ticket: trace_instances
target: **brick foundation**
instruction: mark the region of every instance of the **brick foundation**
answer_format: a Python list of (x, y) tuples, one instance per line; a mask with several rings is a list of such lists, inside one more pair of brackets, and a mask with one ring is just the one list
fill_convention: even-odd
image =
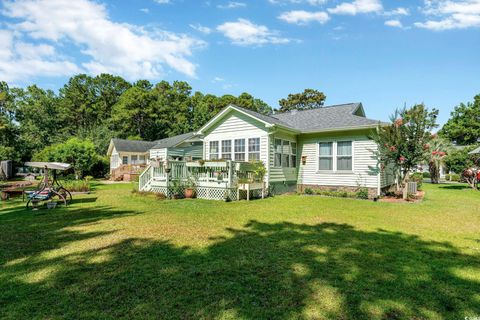
[[(302, 184), (298, 184), (297, 186), (297, 190), (298, 192), (303, 193), (306, 188), (309, 188), (313, 190), (334, 191), (339, 191), (356, 192), (363, 187), (359, 187), (337, 186), (330, 186), (314, 185)], [(377, 196), (377, 188), (367, 188), (368, 190), (369, 198), (372, 199)]]

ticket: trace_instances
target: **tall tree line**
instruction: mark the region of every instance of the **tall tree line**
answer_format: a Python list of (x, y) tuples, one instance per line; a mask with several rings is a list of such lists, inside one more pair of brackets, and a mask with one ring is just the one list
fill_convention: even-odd
[(272, 109), (269, 105), (247, 93), (243, 93), (239, 96), (227, 95), (219, 96), (192, 91), (192, 87), (187, 82), (177, 81), (171, 83), (164, 81), (154, 84), (146, 80), (130, 83), (120, 77), (107, 74), (101, 74), (94, 77), (82, 73), (73, 77), (56, 93), (51, 90), (46, 90), (34, 85), (24, 88), (10, 88), (6, 82), (0, 82), (0, 159), (12, 159), (19, 162), (31, 159), (32, 155), (53, 144), (64, 142), (72, 137), (93, 141), (97, 154), (105, 154), (111, 137), (148, 140), (155, 140), (184, 133), (198, 129), (228, 104), (235, 104), (241, 107), (265, 114), (271, 113)]

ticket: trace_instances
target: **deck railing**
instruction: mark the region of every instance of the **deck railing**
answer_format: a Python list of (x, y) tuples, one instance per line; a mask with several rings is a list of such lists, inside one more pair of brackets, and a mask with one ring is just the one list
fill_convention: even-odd
[(227, 188), (235, 187), (239, 179), (244, 180), (252, 180), (254, 173), (248, 170), (249, 163), (232, 161), (202, 161), (189, 162), (181, 161), (152, 162), (148, 168), (140, 175), (139, 182), (139, 186), (140, 190), (144, 190), (149, 183), (159, 186), (163, 186), (167, 187), (175, 182), (189, 183), (193, 183), (199, 186), (205, 186)]

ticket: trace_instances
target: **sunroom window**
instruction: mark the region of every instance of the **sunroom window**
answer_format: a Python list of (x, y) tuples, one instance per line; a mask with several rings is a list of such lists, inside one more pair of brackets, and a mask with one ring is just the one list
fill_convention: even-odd
[(235, 139), (234, 142), (234, 153), (235, 161), (245, 161), (245, 139)]
[(219, 158), (219, 142), (217, 141), (210, 141), (209, 147), (210, 145), (209, 152), (209, 159), (213, 160)]
[(222, 159), (227, 160), (231, 160), (232, 158), (231, 152), (232, 152), (231, 144), (231, 140), (223, 140), (222, 143)]
[(277, 167), (281, 167), (282, 165), (282, 140), (280, 139), (275, 139), (274, 142), (274, 166)]
[(260, 138), (249, 138), (248, 141), (248, 159), (249, 161), (260, 160)]

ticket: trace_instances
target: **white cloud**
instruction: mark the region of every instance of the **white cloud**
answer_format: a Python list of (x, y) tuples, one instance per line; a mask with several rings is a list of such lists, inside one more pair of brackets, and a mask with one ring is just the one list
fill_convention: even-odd
[(151, 11), (147, 8), (142, 8), (139, 10), (145, 13), (149, 13)]
[(239, 2), (231, 1), (226, 4), (222, 5), (217, 5), (217, 8), (224, 9), (233, 9), (242, 7), (246, 7), (246, 4), (242, 2)]
[(248, 20), (240, 18), (236, 21), (223, 23), (215, 28), (226, 37), (231, 40), (233, 44), (244, 46), (254, 45), (275, 44), (284, 44), (290, 42), (290, 39), (278, 37), (277, 32), (269, 30), (266, 26), (254, 24)]
[(67, 44), (73, 43), (81, 49), (80, 53), (91, 59), (81, 64), (83, 69), (93, 74), (107, 72), (121, 75), (131, 80), (142, 78), (154, 79), (160, 77), (164, 72), (165, 66), (192, 77), (196, 75), (196, 66), (187, 58), (192, 55), (192, 50), (205, 44), (203, 42), (189, 37), (161, 30), (147, 30), (138, 26), (114, 22), (109, 19), (105, 6), (88, 0), (25, 0), (16, 2), (10, 1), (5, 2), (3, 14), (21, 21), (11, 26), (14, 31), (24, 37), (29, 36), (38, 41), (49, 41), (56, 44), (58, 49)]
[(191, 28), (204, 34), (210, 34), (212, 32), (211, 28), (203, 26), (199, 24), (189, 24), (189, 25)]
[(278, 18), (289, 23), (297, 24), (302, 25), (307, 24), (311, 22), (317, 22), (321, 24), (326, 23), (329, 19), (329, 15), (325, 12), (320, 11), (314, 12), (305, 11), (301, 10), (293, 10), (295, 11), (290, 11), (282, 13)]
[(326, 3), (328, 1), (326, 0), (268, 0), (269, 3), (274, 4), (284, 5), (287, 4), (298, 4), (307, 3), (311, 5), (321, 5)]
[(380, 13), (383, 9), (382, 3), (378, 0), (356, 0), (352, 2), (344, 2), (340, 4), (333, 8), (328, 8), (328, 12), (332, 14), (353, 15), (364, 13)]
[(224, 82), (225, 80), (226, 79), (216, 76), (218, 77), (214, 77), (212, 81), (213, 83)]
[(422, 22), (417, 22), (414, 24), (416, 27), (439, 31), (443, 30), (472, 28), (476, 27), (480, 27), (480, 0), (462, 0), (458, 1), (444, 0), (424, 0), (425, 5), (423, 9), (425, 15), (429, 16), (429, 20)]
[(80, 69), (73, 63), (58, 55), (54, 47), (49, 45), (44, 44), (36, 45), (19, 41), (19, 40), (11, 30), (0, 30), (0, 74), (1, 80), (9, 82), (26, 80), (33, 77), (40, 76), (68, 76), (72, 74), (80, 72)]
[(153, 1), (159, 4), (168, 4), (172, 2), (169, 0), (155, 0)]
[(383, 14), (386, 16), (406, 16), (410, 15), (410, 12), (408, 8), (407, 8), (400, 7), (390, 11), (385, 11)]
[(386, 20), (384, 24), (387, 26), (393, 27), (402, 28), (403, 26), (400, 20), (394, 19), (390, 20)]

